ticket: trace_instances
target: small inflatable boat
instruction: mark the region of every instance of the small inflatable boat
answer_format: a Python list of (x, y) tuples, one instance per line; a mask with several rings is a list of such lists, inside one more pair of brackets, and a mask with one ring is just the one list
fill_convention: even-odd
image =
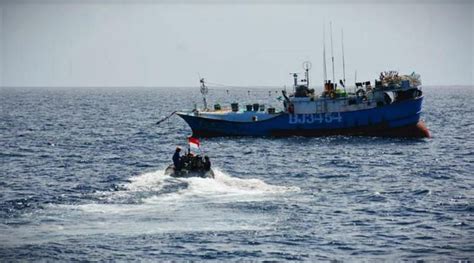
[(214, 178), (214, 173), (212, 169), (208, 170), (208, 171), (201, 169), (188, 169), (184, 168), (179, 171), (176, 171), (175, 166), (172, 164), (167, 167), (165, 171), (165, 175), (167, 175), (178, 178), (200, 177), (203, 178)]

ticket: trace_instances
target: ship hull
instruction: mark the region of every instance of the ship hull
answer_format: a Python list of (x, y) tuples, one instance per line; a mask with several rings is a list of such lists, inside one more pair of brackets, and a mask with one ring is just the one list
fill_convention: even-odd
[(430, 137), (429, 132), (420, 120), (420, 118), (423, 96), (416, 98), (393, 103), (385, 106), (362, 110), (345, 112), (335, 112), (311, 114), (295, 114), (283, 113), (277, 114), (273, 117), (262, 121), (230, 121), (222, 119), (208, 118), (199, 115), (182, 113), (177, 114), (186, 121), (193, 131), (193, 136), (200, 137), (233, 136), (274, 136), (278, 137), (289, 136), (305, 136), (312, 137), (338, 135), (369, 136), (398, 137), (410, 137), (421, 138)]

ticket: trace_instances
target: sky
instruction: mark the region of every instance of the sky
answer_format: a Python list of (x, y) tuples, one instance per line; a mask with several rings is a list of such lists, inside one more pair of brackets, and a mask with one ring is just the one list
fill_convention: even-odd
[(405, 74), (415, 72), (420, 74), (424, 85), (474, 85), (474, 1), (464, 0), (445, 1), (441, 0), (408, 1), (368, 0), (361, 1), (297, 0), (293, 1), (247, 0), (227, 1), (139, 0), (135, 1), (115, 0), (36, 0), (0, 0), (0, 84), (5, 87), (150, 87), (199, 86), (199, 77), (205, 77), (209, 82), (237, 86), (275, 86), (292, 85), (291, 72), (303, 72), (302, 65), (303, 61), (311, 61), (310, 82), (315, 85), (323, 84), (323, 28), (326, 33), (326, 43), (328, 76), (332, 76), (331, 66), (330, 21), (332, 25), (336, 79), (342, 79), (342, 29), (344, 33), (344, 50), (347, 81), (353, 84), (356, 70), (358, 81), (376, 79), (381, 71), (396, 70)]

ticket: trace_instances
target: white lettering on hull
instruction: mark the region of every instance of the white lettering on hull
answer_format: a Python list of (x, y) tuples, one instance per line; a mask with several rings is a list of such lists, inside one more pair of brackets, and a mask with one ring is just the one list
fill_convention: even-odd
[(325, 123), (342, 122), (342, 117), (339, 111), (336, 113), (330, 113), (308, 114), (289, 114), (289, 124), (302, 124)]

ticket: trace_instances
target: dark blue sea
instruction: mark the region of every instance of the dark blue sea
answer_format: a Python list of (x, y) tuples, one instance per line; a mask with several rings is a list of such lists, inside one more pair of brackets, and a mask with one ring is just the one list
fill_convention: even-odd
[[(424, 87), (424, 111), (422, 117), (432, 134), (430, 139), (398, 139), (367, 137), (276, 138), (210, 138), (201, 140), (202, 149), (210, 157), (217, 174), (215, 179), (190, 178), (178, 179), (163, 175), (177, 144), (185, 147), (191, 131), (183, 120), (175, 116), (157, 126), (157, 121), (175, 110), (190, 109), (202, 103), (199, 88), (100, 88), (2, 88), (0, 92), (1, 115), (0, 120), (0, 261), (71, 261), (128, 260), (161, 261), (330, 261), (399, 261), (432, 260), (441, 261), (474, 260), (474, 87)], [(211, 90), (208, 99), (211, 103), (248, 102), (258, 101), (279, 107), (278, 94), (264, 89), (231, 89), (228, 95), (225, 90)]]

